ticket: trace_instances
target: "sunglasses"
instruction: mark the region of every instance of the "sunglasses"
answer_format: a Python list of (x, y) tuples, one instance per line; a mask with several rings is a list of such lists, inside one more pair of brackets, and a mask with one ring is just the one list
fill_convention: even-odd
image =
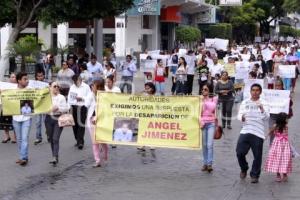
[(58, 85), (54, 85), (53, 88), (59, 88), (59, 86)]
[(206, 88), (203, 88), (202, 91), (210, 91)]

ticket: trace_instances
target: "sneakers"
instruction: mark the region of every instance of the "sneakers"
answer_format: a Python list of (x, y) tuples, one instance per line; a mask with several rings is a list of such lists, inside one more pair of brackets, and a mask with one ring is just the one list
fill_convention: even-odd
[(210, 165), (208, 165), (207, 168), (208, 173), (211, 173), (213, 170), (212, 166)]
[(259, 179), (255, 177), (251, 177), (251, 183), (255, 184), (259, 182)]
[(92, 167), (92, 168), (96, 168), (101, 167), (101, 166), (100, 162), (95, 162)]
[(207, 171), (207, 165), (203, 165), (203, 168), (202, 166), (201, 171), (204, 171), (202, 172)]
[(242, 172), (241, 170), (240, 175), (240, 177), (241, 179), (245, 179), (247, 175), (247, 172)]
[(37, 145), (41, 143), (43, 141), (41, 139), (37, 139), (34, 141), (34, 145)]
[(53, 159), (48, 163), (51, 164), (54, 166), (56, 166), (56, 165), (58, 162), (58, 158), (57, 157), (53, 157)]

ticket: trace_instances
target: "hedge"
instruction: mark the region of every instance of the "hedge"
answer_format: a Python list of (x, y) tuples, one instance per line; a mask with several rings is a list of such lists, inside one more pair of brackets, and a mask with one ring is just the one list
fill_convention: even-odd
[(197, 28), (189, 26), (180, 26), (175, 29), (176, 34), (176, 39), (182, 42), (187, 43), (195, 42), (199, 40), (201, 36), (201, 31)]
[(219, 23), (221, 24), (210, 25), (208, 29), (208, 37), (213, 38), (215, 38), (232, 39), (232, 25), (228, 23)]
[(280, 25), (280, 36), (289, 37), (287, 36), (296, 37), (300, 37), (300, 30), (299, 30), (287, 25)]

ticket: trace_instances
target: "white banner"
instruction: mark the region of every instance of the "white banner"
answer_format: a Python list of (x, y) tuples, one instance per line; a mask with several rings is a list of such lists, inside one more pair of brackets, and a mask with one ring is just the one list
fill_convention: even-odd
[(297, 66), (293, 65), (279, 65), (278, 70), (278, 75), (282, 78), (295, 78), (296, 74), (296, 69), (295, 67)]
[(205, 41), (205, 47), (210, 47), (214, 48), (215, 46), (215, 39), (206, 38)]
[[(244, 80), (245, 84), (245, 85), (243, 93), (243, 98), (244, 100), (250, 98), (251, 96), (250, 92), (251, 88), (251, 87), (253, 84), (257, 84), (261, 85), (262, 88), (264, 88), (264, 80), (262, 79), (246, 79)], [(264, 92), (264, 89), (263, 90)]]
[(17, 88), (17, 84), (8, 82), (0, 82), (0, 90), (15, 89)]
[(289, 113), (290, 95), (290, 91), (286, 90), (274, 90), (264, 89), (263, 92), (262, 98), (269, 104), (270, 108), (270, 113), (273, 114), (277, 114), (281, 112)]

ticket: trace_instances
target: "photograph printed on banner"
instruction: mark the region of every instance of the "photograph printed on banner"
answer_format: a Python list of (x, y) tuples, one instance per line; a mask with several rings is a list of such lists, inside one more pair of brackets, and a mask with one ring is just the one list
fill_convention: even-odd
[(115, 142), (137, 142), (138, 127), (139, 123), (139, 119), (135, 118), (115, 118), (114, 121), (113, 132), (112, 136), (113, 134), (112, 140)]
[(20, 100), (20, 113), (23, 115), (30, 115), (34, 113), (34, 105), (33, 107), (34, 103), (33, 100)]

